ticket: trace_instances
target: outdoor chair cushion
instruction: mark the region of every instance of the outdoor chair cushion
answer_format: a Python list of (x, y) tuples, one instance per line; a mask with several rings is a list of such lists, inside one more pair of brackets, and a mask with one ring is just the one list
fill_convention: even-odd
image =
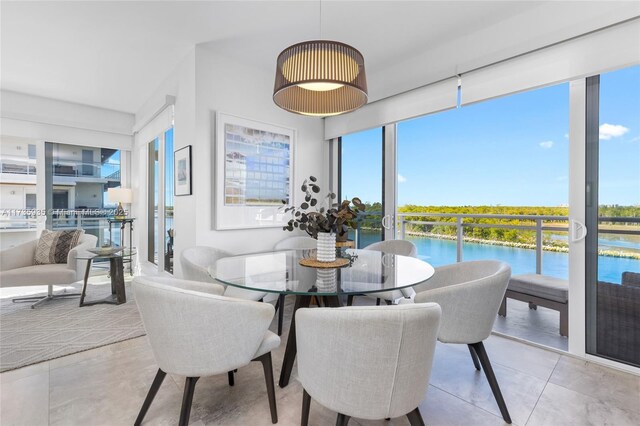
[(0, 272), (0, 287), (28, 286), (37, 285), (66, 285), (76, 281), (76, 270), (69, 268), (66, 263), (63, 264), (50, 264), (29, 266), (8, 270)]
[(53, 231), (44, 229), (42, 232), (38, 241), (33, 262), (35, 265), (48, 264), (66, 264), (69, 251), (78, 245), (84, 233), (83, 229), (75, 230)]
[(510, 279), (508, 286), (508, 290), (559, 302), (560, 303), (567, 303), (568, 299), (568, 281), (548, 276), (537, 274), (524, 274), (520, 275), (513, 275)]

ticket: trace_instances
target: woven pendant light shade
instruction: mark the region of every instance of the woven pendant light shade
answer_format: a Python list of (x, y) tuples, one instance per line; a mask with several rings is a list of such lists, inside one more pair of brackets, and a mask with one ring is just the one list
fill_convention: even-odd
[(278, 56), (273, 99), (278, 106), (288, 111), (305, 115), (322, 116), (336, 115), (354, 110), (367, 103), (367, 88), (363, 55), (351, 46), (335, 41), (319, 40), (299, 43), (287, 48)]

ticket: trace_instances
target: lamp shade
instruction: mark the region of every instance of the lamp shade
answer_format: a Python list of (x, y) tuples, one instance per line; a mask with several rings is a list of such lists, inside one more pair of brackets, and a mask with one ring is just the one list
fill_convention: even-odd
[(108, 192), (108, 198), (110, 202), (123, 203), (128, 204), (132, 202), (132, 190), (129, 188), (109, 188), (107, 192)]
[(277, 61), (273, 100), (280, 107), (288, 111), (305, 115), (320, 116), (336, 115), (354, 110), (366, 104), (368, 98), (364, 60), (363, 55), (356, 49), (344, 43), (326, 40), (300, 42), (289, 47), (279, 54)]

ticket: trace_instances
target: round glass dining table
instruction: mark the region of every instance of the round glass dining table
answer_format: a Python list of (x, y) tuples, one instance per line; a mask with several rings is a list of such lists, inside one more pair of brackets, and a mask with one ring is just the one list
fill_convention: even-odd
[(316, 250), (287, 250), (283, 251), (247, 254), (220, 259), (209, 268), (209, 274), (222, 284), (247, 290), (279, 294), (279, 315), (282, 315), (285, 294), (292, 294), (296, 297), (279, 384), (282, 388), (288, 384), (296, 354), (295, 319), (297, 309), (310, 306), (313, 297), (327, 307), (336, 307), (343, 306), (341, 296), (352, 296), (408, 288), (427, 280), (434, 274), (434, 268), (429, 264), (416, 258), (369, 250), (346, 250), (342, 255), (350, 259), (350, 263), (340, 268), (318, 268), (299, 265), (301, 259), (314, 257)]

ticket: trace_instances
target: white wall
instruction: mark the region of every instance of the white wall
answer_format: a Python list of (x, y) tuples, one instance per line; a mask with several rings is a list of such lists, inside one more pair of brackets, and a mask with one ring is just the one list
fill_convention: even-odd
[[(214, 192), (214, 142), (213, 117), (215, 112), (222, 112), (259, 121), (296, 129), (297, 139), (294, 153), (295, 191), (300, 181), (310, 174), (317, 176), (323, 184), (322, 188), (327, 189), (328, 176), (325, 161), (328, 156), (328, 144), (322, 141), (323, 124), (321, 119), (296, 115), (281, 110), (272, 102), (273, 76), (261, 70), (244, 65), (221, 55), (212, 47), (197, 46), (154, 94), (136, 116), (137, 122), (147, 120), (162, 103), (168, 94), (176, 97), (175, 112), (174, 149), (179, 149), (187, 145), (192, 145), (193, 171), (193, 195), (175, 197), (174, 225), (175, 229), (175, 275), (180, 276), (179, 258), (181, 251), (190, 246), (201, 245), (217, 247), (235, 253), (240, 253), (271, 249), (276, 242), (289, 236), (280, 228), (220, 231), (214, 230), (213, 208)], [(146, 258), (146, 156), (145, 142), (137, 137), (134, 155), (134, 176), (132, 182), (137, 194), (144, 194), (134, 207), (139, 223), (137, 241), (142, 260)]]
[[(147, 122), (165, 102), (167, 95), (175, 96), (174, 136), (174, 149), (179, 149), (187, 145), (193, 145), (195, 137), (195, 98), (196, 94), (195, 77), (195, 49), (188, 54), (141, 108), (136, 114), (136, 128)], [(143, 130), (135, 135), (135, 146), (133, 152), (131, 186), (134, 192), (132, 211), (137, 220), (134, 229), (134, 244), (138, 249), (138, 258), (142, 261), (147, 260), (147, 231), (148, 227), (147, 216), (147, 144), (153, 137)], [(195, 224), (194, 211), (195, 199), (192, 195), (174, 198), (174, 211), (176, 216), (180, 215), (186, 222)], [(195, 244), (195, 226), (188, 226), (183, 229), (176, 229), (176, 241), (183, 241), (183, 246)], [(176, 256), (174, 264), (177, 272), (180, 268), (179, 263)]]
[(132, 131), (134, 120), (133, 114), (116, 111), (68, 102), (20, 93), (2, 90), (0, 94), (1, 98), (0, 111), (2, 135), (12, 136), (70, 144), (130, 150), (132, 145)]
[[(272, 100), (274, 75), (255, 68), (240, 64), (217, 53), (214, 47), (196, 47), (196, 145), (194, 149), (194, 170), (195, 178), (196, 245), (215, 246), (236, 253), (271, 249), (276, 242), (288, 236), (281, 228), (224, 231), (214, 231), (213, 201), (215, 188), (213, 176), (214, 165), (213, 158), (214, 139), (213, 112), (222, 112), (258, 121), (296, 129), (296, 138), (293, 166), (295, 175), (292, 190), (296, 192), (301, 181), (311, 174), (319, 177), (323, 189), (327, 190), (328, 174), (324, 158), (328, 158), (327, 143), (322, 140), (323, 124), (321, 119), (289, 113), (277, 107)], [(180, 221), (175, 228), (179, 230), (192, 224)]]

